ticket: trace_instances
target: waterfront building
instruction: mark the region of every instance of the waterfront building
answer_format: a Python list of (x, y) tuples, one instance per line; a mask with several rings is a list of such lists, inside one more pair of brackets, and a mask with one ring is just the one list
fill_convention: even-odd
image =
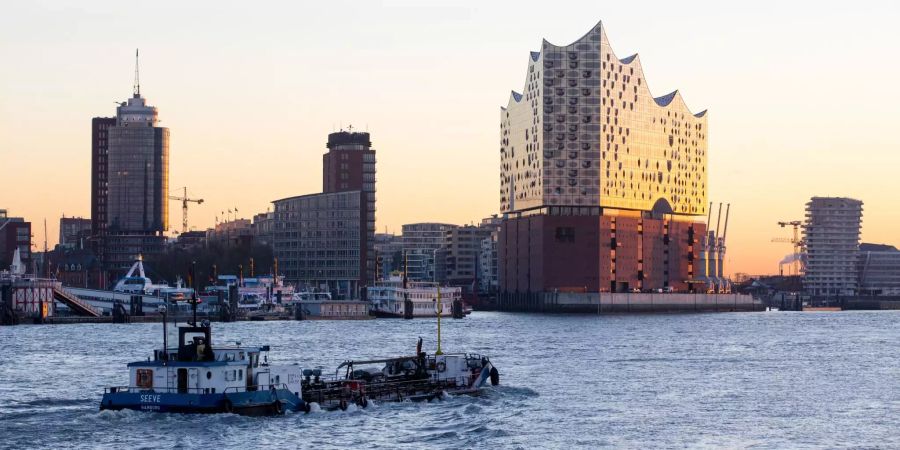
[(329, 291), (335, 299), (356, 299), (365, 295), (365, 287), (375, 282), (375, 215), (376, 209), (375, 150), (371, 148), (370, 134), (351, 131), (329, 133), (327, 147), (328, 151), (323, 157), (323, 193), (297, 196), (274, 201), (273, 251), (286, 278), (311, 288)]
[(27, 269), (31, 263), (32, 257), (31, 249), (32, 243), (31, 223), (20, 217), (10, 217), (6, 209), (0, 209), (0, 270), (4, 270), (10, 267), (13, 261), (16, 250), (18, 250), (20, 259)]
[(498, 278), (498, 259), (497, 255), (499, 230), (491, 232), (489, 237), (482, 239), (479, 257), (478, 276), (478, 288), (480, 293), (495, 293), (499, 287)]
[(504, 218), (498, 241), (500, 294), (524, 300), (548, 292), (620, 292), (656, 290), (696, 291), (693, 262), (699, 253), (698, 239), (707, 232), (701, 219), (707, 212), (707, 112), (692, 113), (677, 90), (657, 98), (651, 94), (638, 54), (620, 59), (613, 51), (601, 22), (576, 41), (562, 47), (543, 40), (540, 50), (529, 54), (524, 91), (512, 92), (500, 118), (500, 207)]
[(476, 285), (479, 278), (479, 266), (482, 250), (482, 241), (490, 238), (492, 234), (496, 232), (498, 227), (489, 223), (484, 226), (477, 226), (469, 225), (450, 228), (445, 233), (445, 254), (444, 258), (445, 264), (444, 275), (441, 279), (450, 286), (462, 286), (464, 294), (471, 294), (481, 289)]
[(59, 245), (70, 248), (84, 248), (92, 233), (92, 220), (78, 217), (69, 217), (71, 218), (61, 217), (59, 227)]
[(164, 234), (168, 227), (169, 129), (158, 125), (158, 112), (156, 107), (150, 106), (140, 92), (140, 85), (136, 74), (133, 96), (118, 105), (115, 125), (107, 128), (107, 154), (106, 229), (101, 240), (103, 249), (101, 255), (104, 268), (114, 272), (125, 272), (138, 256), (151, 257), (159, 255), (164, 251), (166, 238)]
[(366, 243), (361, 225), (365, 221), (361, 216), (364, 209), (365, 198), (360, 191), (343, 192), (303, 195), (274, 201), (275, 229), (273, 244), (274, 256), (279, 260), (279, 269), (288, 281), (297, 282), (305, 288), (330, 292), (335, 299), (356, 299), (361, 295), (360, 288), (365, 285), (366, 260), (362, 255)]
[(402, 236), (398, 236), (390, 233), (376, 233), (374, 237), (375, 241), (374, 245), (374, 249), (376, 257), (376, 263), (377, 281), (389, 279), (393, 272), (399, 272), (403, 270), (403, 247)]
[(837, 197), (813, 197), (806, 205), (806, 220), (803, 231), (807, 254), (806, 271), (803, 278), (803, 285), (808, 295), (816, 297), (851, 296), (858, 292), (858, 278), (859, 244), (862, 215), (862, 202), (854, 199)]
[(445, 270), (444, 264), (445, 260), (443, 250), (446, 245), (446, 232), (457, 227), (457, 225), (442, 223), (414, 223), (402, 225), (402, 237), (405, 269), (409, 280), (414, 281), (442, 281)]
[(900, 296), (900, 251), (895, 246), (863, 243), (860, 247), (859, 268), (859, 295), (892, 296)]

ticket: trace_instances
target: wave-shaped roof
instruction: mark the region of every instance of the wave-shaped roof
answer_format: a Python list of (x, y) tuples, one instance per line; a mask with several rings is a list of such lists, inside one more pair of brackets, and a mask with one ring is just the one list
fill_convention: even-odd
[[(551, 46), (558, 49), (573, 46), (577, 44), (590, 39), (593, 33), (599, 33), (601, 41), (609, 42), (606, 37), (602, 21), (598, 21), (598, 23), (582, 36), (570, 44), (563, 46), (555, 45), (544, 39), (541, 52), (530, 52), (530, 60), (529, 65), (539, 61), (545, 48)], [(661, 107), (667, 107), (676, 101), (695, 117), (701, 118), (706, 115), (707, 109), (697, 113), (692, 113), (690, 109), (677, 89), (668, 94), (654, 98), (655, 103)], [(633, 64), (642, 72), (643, 72), (640, 62), (639, 55), (636, 53), (618, 60), (624, 65), (629, 65)], [(513, 91), (507, 107), (513, 102), (517, 103), (521, 101), (522, 95)], [(649, 91), (649, 88), (645, 87)]]

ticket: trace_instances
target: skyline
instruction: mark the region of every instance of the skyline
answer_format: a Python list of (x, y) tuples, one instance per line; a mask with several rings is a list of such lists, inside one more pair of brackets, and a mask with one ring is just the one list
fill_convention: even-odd
[[(709, 200), (732, 203), (726, 272), (773, 273), (790, 246), (768, 241), (791, 234), (775, 222), (803, 218), (803, 206), (814, 194), (853, 197), (864, 201), (862, 241), (900, 245), (890, 226), (900, 218), (889, 194), (900, 182), (889, 178), (900, 157), (893, 152), (900, 140), (890, 132), (890, 121), (900, 109), (900, 94), (890, 88), (900, 69), (887, 55), (900, 33), (889, 26), (899, 15), (887, 2), (878, 14), (866, 14), (866, 23), (853, 21), (869, 3), (851, 10), (811, 11), (792, 5), (779, 5), (779, 16), (769, 18), (767, 8), (733, 13), (714, 3), (701, 7), (656, 6), (660, 19), (611, 6), (584, 6), (595, 13), (572, 18), (562, 7), (546, 28), (544, 20), (522, 16), (513, 20), (495, 5), (428, 7), (406, 2), (346, 9), (283, 5), (314, 13), (310, 29), (288, 30), (292, 14), (265, 11), (266, 19), (254, 23), (227, 6), (214, 11), (192, 4), (163, 31), (115, 41), (117, 33), (132, 33), (133, 19), (122, 5), (111, 3), (82, 11), (56, 6), (15, 5), (1, 22), (0, 57), (17, 62), (0, 76), (0, 153), (17, 171), (3, 176), (27, 188), (0, 195), (0, 206), (33, 222), (34, 244), (43, 245), (42, 219), (47, 218), (49, 244), (55, 242), (59, 215), (90, 217), (90, 118), (114, 115), (114, 105), (131, 95), (134, 47), (140, 47), (142, 94), (160, 110), (161, 125), (171, 129), (171, 191), (187, 184), (189, 195), (206, 199), (206, 205), (190, 208), (191, 227), (206, 228), (222, 210), (237, 208), (248, 218), (271, 207), (272, 200), (319, 191), (327, 133), (349, 125), (370, 132), (379, 157), (377, 230), (399, 233), (401, 224), (422, 221), (468, 223), (499, 212), (499, 112), (512, 90), (521, 91), (528, 52), (536, 50), (542, 39), (563, 46), (601, 19), (623, 56), (639, 51), (653, 96), (679, 89), (692, 111), (710, 110)], [(346, 28), (321, 42), (302, 39), (338, 22)], [(209, 14), (215, 24), (192, 36), (193, 21)], [(170, 225), (181, 222), (177, 206), (170, 205)], [(148, 8), (143, 23), (159, 23)], [(803, 174), (804, 164), (822, 172)], [(100, 27), (119, 31), (98, 36)], [(267, 19), (283, 26), (266, 26)]]

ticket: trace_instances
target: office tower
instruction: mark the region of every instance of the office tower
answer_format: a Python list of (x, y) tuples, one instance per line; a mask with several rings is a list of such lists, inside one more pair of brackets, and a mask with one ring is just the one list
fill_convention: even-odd
[(132, 97), (118, 106), (115, 125), (107, 128), (108, 149), (107, 168), (107, 180), (106, 231), (103, 241), (102, 255), (105, 268), (115, 271), (127, 270), (137, 256), (152, 257), (164, 251), (165, 233), (168, 227), (168, 178), (169, 132), (168, 128), (158, 126), (158, 111), (141, 96), (139, 80), (136, 67), (135, 83)]

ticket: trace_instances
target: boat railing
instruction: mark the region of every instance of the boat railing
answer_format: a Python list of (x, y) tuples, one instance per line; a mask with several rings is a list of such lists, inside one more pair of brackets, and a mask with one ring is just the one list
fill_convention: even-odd
[(396, 394), (405, 395), (417, 391), (432, 391), (436, 389), (452, 388), (457, 386), (457, 380), (453, 378), (440, 378), (429, 377), (421, 379), (397, 381), (379, 380), (368, 381), (360, 379), (340, 379), (324, 380), (317, 384), (310, 384), (303, 391), (303, 401), (318, 402), (343, 398), (345, 399), (362, 395), (375, 398), (388, 394)]
[(263, 391), (281, 389), (289, 390), (288, 385), (284, 383), (274, 384), (266, 384), (247, 386), (235, 386), (227, 387), (222, 393), (233, 393), (253, 391)]
[(275, 389), (284, 389), (289, 390), (288, 386), (284, 383), (278, 384), (269, 384), (249, 386), (230, 386), (221, 391), (211, 387), (199, 388), (158, 387), (150, 388), (134, 386), (114, 386), (105, 388), (103, 392), (112, 394), (119, 393), (165, 393), (169, 394), (173, 393), (184, 394), (213, 394), (232, 393), (252, 391), (263, 391)]

